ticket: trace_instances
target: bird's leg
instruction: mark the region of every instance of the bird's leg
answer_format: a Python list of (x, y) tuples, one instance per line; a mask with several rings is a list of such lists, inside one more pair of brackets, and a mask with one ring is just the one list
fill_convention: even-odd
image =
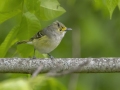
[(36, 59), (35, 53), (36, 49), (34, 47), (33, 59)]
[(54, 59), (54, 57), (48, 53), (47, 55), (52, 59)]

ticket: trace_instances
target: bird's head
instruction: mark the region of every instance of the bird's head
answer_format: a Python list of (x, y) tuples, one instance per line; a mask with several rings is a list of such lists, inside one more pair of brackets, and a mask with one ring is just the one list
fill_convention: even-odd
[(54, 22), (46, 28), (46, 29), (48, 36), (52, 37), (51, 36), (53, 37), (54, 36), (64, 37), (65, 33), (68, 31), (73, 30), (71, 28), (67, 28), (65, 25), (58, 21), (56, 21)]

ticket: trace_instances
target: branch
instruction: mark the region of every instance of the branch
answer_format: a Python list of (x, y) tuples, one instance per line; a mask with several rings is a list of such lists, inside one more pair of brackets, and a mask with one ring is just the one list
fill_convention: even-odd
[(41, 65), (42, 67), (40, 71), (42, 73), (50, 72), (52, 70), (58, 69), (56, 70), (60, 72), (67, 71), (69, 71), (78, 73), (82, 72), (83, 73), (99, 73), (104, 72), (102, 73), (109, 72), (120, 72), (120, 58), (54, 58), (53, 60), (46, 58), (48, 59), (38, 59), (22, 58), (0, 58), (0, 73), (32, 73)]

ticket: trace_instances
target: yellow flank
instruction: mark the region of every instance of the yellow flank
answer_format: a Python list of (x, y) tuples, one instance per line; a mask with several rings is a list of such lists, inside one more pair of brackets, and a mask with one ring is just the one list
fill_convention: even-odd
[(38, 39), (34, 39), (33, 42), (33, 44), (35, 48), (36, 49), (41, 53), (48, 53), (55, 49), (58, 45), (60, 43), (54, 43), (55, 41), (49, 38), (45, 35), (45, 36), (42, 37)]

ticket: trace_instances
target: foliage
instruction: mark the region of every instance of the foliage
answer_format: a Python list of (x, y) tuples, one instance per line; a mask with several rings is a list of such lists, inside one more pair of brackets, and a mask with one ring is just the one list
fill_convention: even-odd
[[(33, 36), (36, 32), (50, 24), (52, 20), (57, 18), (61, 21), (67, 26), (71, 27), (73, 30), (71, 36), (71, 32), (67, 33), (67, 34), (58, 48), (51, 53), (56, 57), (115, 57), (119, 57), (120, 49), (120, 44), (119, 40), (120, 36), (120, 11), (119, 13), (120, 5), (120, 0), (58, 0), (44, 0), (0, 0), (0, 34), (1, 32), (0, 39), (0, 58), (11, 57), (32, 57), (33, 53), (33, 47), (29, 45), (22, 45), (16, 46), (16, 42), (21, 40), (28, 39)], [(66, 90), (67, 87), (72, 87), (71, 81), (75, 82), (76, 77), (72, 77), (72, 75), (57, 78), (57, 79), (44, 76), (39, 76), (33, 79), (27, 78), (29, 79), (25, 79), (24, 75), (19, 75), (15, 74), (7, 75), (1, 75), (0, 81), (4, 78), (9, 80), (7, 80), (0, 82), (0, 90), (16, 90), (16, 88), (20, 90), (34, 90), (40, 90), (38, 89), (47, 90), (49, 89), (54, 90)], [(114, 83), (120, 83), (119, 74), (102, 74), (98, 75), (94, 74), (81, 74), (78, 78), (78, 82), (76, 84), (76, 90), (94, 90), (92, 89), (99, 90), (105, 90), (109, 87), (109, 90), (117, 89), (120, 86)], [(23, 78), (17, 79), (8, 79), (9, 78), (16, 78), (21, 76)], [(43, 56), (37, 53), (39, 58)], [(62, 17), (58, 17), (64, 13), (65, 13)], [(14, 83), (16, 85), (14, 88)], [(62, 5), (63, 7), (59, 6)], [(67, 11), (66, 14), (65, 10)]]
[[(116, 7), (116, 6), (120, 7), (119, 2), (120, 4), (120, 0), (95, 0), (95, 2), (97, 2), (99, 4), (104, 4), (108, 9), (110, 14), (110, 18), (112, 18), (112, 16), (113, 12)], [(99, 5), (102, 6), (104, 5)]]
[(44, 76), (37, 76), (37, 77), (29, 79), (29, 80), (22, 79), (22, 78), (17, 79), (7, 80), (3, 82), (0, 83), (0, 90), (41, 90), (39, 89), (44, 90), (67, 90), (64, 85), (56, 80), (57, 79), (52, 78), (48, 78)]

